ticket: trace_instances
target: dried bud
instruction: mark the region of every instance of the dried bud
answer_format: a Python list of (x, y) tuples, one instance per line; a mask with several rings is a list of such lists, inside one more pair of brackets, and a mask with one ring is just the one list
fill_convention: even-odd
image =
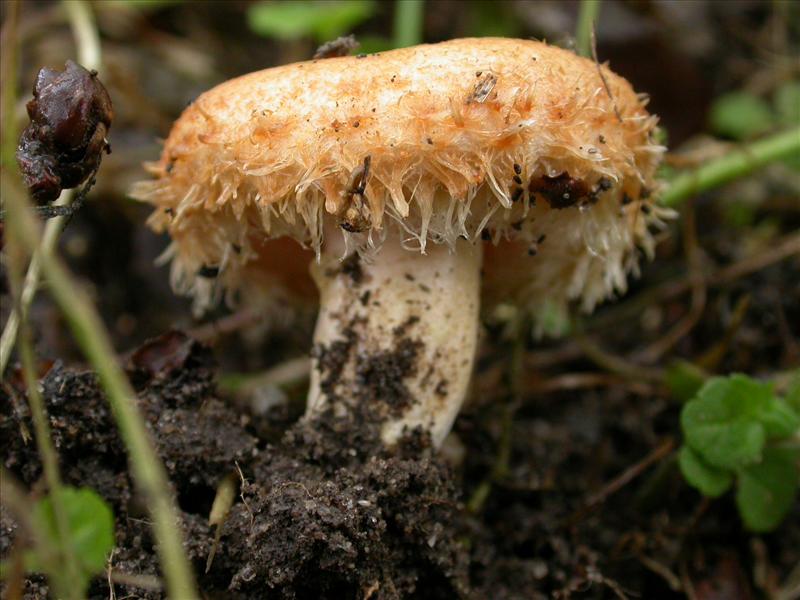
[(35, 200), (42, 202), (54, 201), (63, 189), (77, 187), (99, 168), (103, 151), (111, 151), (106, 138), (113, 116), (110, 97), (94, 71), (90, 71), (71, 61), (67, 61), (63, 72), (42, 68), (37, 76), (32, 99), (27, 105), (30, 123), (22, 134), (16, 156), (26, 184)]

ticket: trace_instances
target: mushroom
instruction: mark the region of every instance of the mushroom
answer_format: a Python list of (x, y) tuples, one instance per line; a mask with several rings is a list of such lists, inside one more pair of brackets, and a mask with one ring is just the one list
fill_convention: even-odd
[(229, 301), (288, 306), (309, 281), (299, 265), (309, 264), (320, 296), (306, 418), (347, 416), (360, 406), (381, 421), (383, 443), (393, 445), (406, 429), (420, 428), (439, 446), (450, 429), (467, 392), (477, 344), (481, 302), (484, 310), (509, 302), (535, 315), (545, 307), (563, 310), (573, 300), (587, 311), (606, 298), (625, 291), (627, 274), (636, 271), (640, 255), (652, 255), (654, 243), (649, 227), (663, 216), (649, 200), (655, 170), (663, 149), (652, 140), (656, 121), (627, 81), (604, 67), (565, 50), (532, 41), (484, 38), (456, 40), (375, 54), (314, 60), (260, 71), (226, 82), (199, 97), (182, 115), (168, 136), (160, 161), (149, 166), (155, 178), (138, 184), (133, 195), (156, 206), (148, 225), (171, 236), (172, 283), (178, 291), (193, 296), (199, 310), (226, 296)]

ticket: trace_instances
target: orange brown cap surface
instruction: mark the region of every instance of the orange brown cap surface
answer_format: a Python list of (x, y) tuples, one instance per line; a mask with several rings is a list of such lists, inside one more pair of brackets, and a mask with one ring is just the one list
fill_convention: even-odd
[[(484, 293), (490, 304), (505, 301), (536, 307), (546, 300), (559, 304), (578, 299), (586, 310), (625, 286), (626, 275), (637, 267), (637, 247), (652, 253), (652, 241), (647, 226), (659, 217), (647, 202), (662, 149), (652, 139), (656, 121), (625, 79), (572, 52), (532, 41), (485, 38), (463, 39), (364, 56), (323, 59), (272, 68), (229, 81), (200, 96), (177, 121), (166, 142), (160, 161), (149, 167), (155, 179), (138, 184), (133, 194), (155, 206), (149, 226), (170, 233), (173, 280), (177, 288), (206, 305), (224, 290), (246, 289), (245, 274), (261, 270), (258, 286), (284, 288), (285, 274), (273, 277), (282, 262), (267, 254), (277, 247), (264, 240), (289, 236), (319, 254), (325, 235), (344, 235), (348, 246), (367, 252), (381, 245), (387, 228), (402, 230), (406, 249), (420, 253), (430, 243), (452, 246), (462, 237), (488, 245), (484, 271)], [(198, 274), (212, 268), (215, 275), (213, 286), (198, 283)]]

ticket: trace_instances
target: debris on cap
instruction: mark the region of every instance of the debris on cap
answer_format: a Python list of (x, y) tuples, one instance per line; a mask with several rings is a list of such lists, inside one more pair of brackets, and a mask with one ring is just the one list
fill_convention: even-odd
[(360, 45), (354, 35), (342, 36), (321, 45), (315, 52), (313, 56), (313, 60), (346, 56), (350, 54), (360, 46)]

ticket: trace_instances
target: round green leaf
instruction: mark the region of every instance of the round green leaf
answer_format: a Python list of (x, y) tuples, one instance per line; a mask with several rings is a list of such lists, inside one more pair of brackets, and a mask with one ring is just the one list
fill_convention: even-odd
[(738, 140), (749, 138), (765, 132), (772, 128), (774, 124), (773, 114), (767, 102), (751, 94), (744, 92), (733, 92), (719, 97), (711, 107), (710, 118), (711, 127), (714, 133)]
[(795, 450), (784, 448), (769, 448), (764, 451), (763, 460), (740, 471), (736, 501), (741, 517), (748, 529), (759, 532), (771, 531), (777, 527), (792, 507), (800, 482), (800, 472), (797, 465), (798, 456)]
[(800, 418), (788, 403), (779, 398), (772, 398), (762, 412), (759, 418), (760, 422), (764, 425), (768, 439), (779, 439), (788, 437), (794, 434), (800, 427)]
[[(114, 517), (111, 509), (105, 501), (91, 489), (64, 487), (60, 493), (60, 498), (67, 520), (71, 547), (85, 575), (92, 576), (105, 570), (107, 558), (114, 546)], [(34, 517), (44, 524), (44, 528), (56, 545), (60, 539), (53, 508), (52, 498), (49, 496), (37, 502), (33, 509)]]
[(717, 377), (711, 379), (701, 388), (696, 397), (685, 405), (681, 414), (681, 424), (687, 444), (711, 466), (723, 469), (733, 470), (759, 461), (766, 438), (765, 428), (758, 418), (773, 397), (771, 387), (741, 375), (734, 375), (726, 378)]
[(792, 373), (788, 387), (785, 394), (784, 400), (792, 409), (796, 414), (800, 414), (800, 369), (796, 369)]
[(774, 100), (775, 107), (782, 124), (789, 126), (800, 124), (800, 81), (789, 81), (780, 86), (775, 93)]
[(723, 494), (732, 486), (733, 476), (731, 472), (715, 468), (704, 462), (700, 456), (689, 447), (685, 445), (679, 451), (679, 466), (684, 477), (689, 484), (696, 488), (704, 495), (708, 497), (717, 497)]

